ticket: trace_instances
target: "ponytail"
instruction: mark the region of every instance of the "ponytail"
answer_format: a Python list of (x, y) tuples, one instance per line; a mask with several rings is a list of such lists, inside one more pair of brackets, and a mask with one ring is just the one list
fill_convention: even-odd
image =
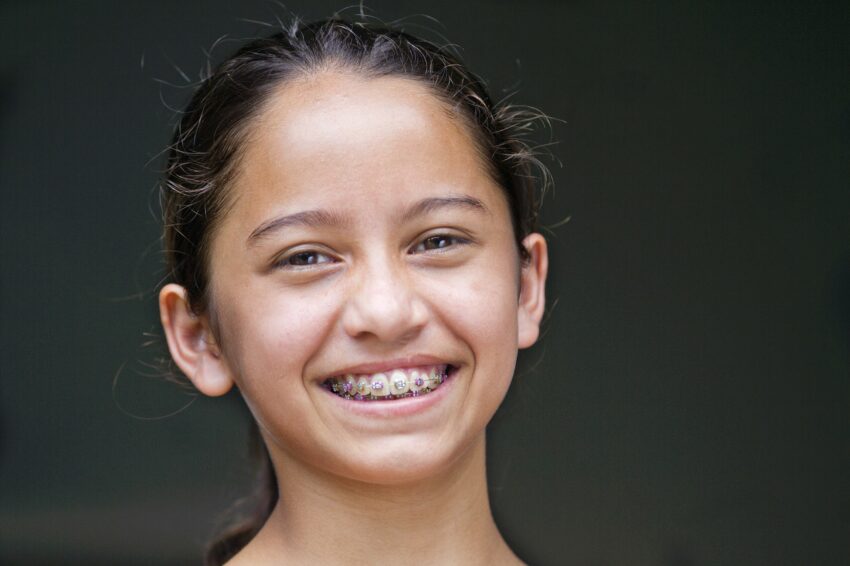
[[(265, 523), (276, 505), (279, 497), (276, 475), (266, 446), (260, 434), (256, 423), (252, 418), (249, 432), (252, 456), (258, 465), (256, 486), (253, 494), (247, 498), (237, 502), (230, 511), (234, 518), (217, 535), (210, 543), (207, 548), (204, 562), (205, 566), (221, 566), (233, 557), (253, 539)], [(240, 507), (247, 507), (244, 512), (240, 511)]]

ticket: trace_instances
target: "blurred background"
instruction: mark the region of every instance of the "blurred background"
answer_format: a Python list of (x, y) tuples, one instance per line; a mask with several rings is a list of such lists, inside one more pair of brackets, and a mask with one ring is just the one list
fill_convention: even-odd
[[(544, 341), (521, 357), (520, 375), (489, 433), (491, 490), (497, 521), (520, 556), (533, 565), (845, 565), (850, 563), (850, 93), (850, 3), (704, 2), (370, 1), (369, 12), (385, 21), (412, 16), (403, 27), (415, 33), (425, 26), (458, 43), (469, 66), (487, 80), (496, 99), (518, 90), (511, 100), (541, 108), (555, 118), (551, 165), (557, 188), (547, 197), (544, 220), (551, 225), (570, 220), (551, 232), (550, 314)], [(218, 37), (228, 35), (209, 55), (214, 63), (236, 48), (239, 39), (269, 32), (259, 23), (287, 17), (287, 10), (268, 0), (172, 2), (61, 2), (6, 0), (0, 5), (0, 339), (0, 564), (197, 564), (203, 544), (234, 499), (250, 490), (246, 413), (237, 398), (200, 399), (157, 376), (150, 364), (162, 353), (154, 293), (162, 274), (155, 188), (174, 118)], [(345, 8), (345, 2), (292, 1), (285, 8), (309, 20)]]

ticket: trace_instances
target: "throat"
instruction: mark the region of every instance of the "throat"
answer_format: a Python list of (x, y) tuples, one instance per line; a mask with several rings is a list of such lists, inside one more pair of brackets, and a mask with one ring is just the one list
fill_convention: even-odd
[[(507, 546), (492, 519), (486, 484), (484, 434), (448, 468), (436, 475), (420, 479), (416, 485), (376, 485), (313, 473), (292, 461), (282, 462), (288, 473), (278, 475), (281, 498), (262, 530), (246, 549), (244, 564), (273, 564), (283, 556), (293, 563), (349, 564), (354, 563), (395, 564), (411, 563), (436, 564), (520, 564)], [(333, 539), (345, 544), (328, 544)]]

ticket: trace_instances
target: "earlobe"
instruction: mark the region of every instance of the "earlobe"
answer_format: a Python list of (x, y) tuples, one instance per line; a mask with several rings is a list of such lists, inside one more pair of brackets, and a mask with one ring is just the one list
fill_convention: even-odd
[(548, 271), (548, 254), (546, 242), (542, 235), (534, 233), (527, 236), (523, 241), (523, 245), (528, 253), (529, 260), (522, 266), (520, 284), (521, 284), (518, 308), (518, 348), (528, 348), (536, 342), (539, 336), (540, 323), (545, 309), (545, 283)]
[(233, 384), (231, 374), (212, 333), (207, 318), (194, 314), (190, 309), (185, 288), (176, 284), (166, 284), (160, 292), (159, 299), (160, 317), (172, 358), (176, 364), (200, 392), (210, 396), (220, 396), (229, 391)]

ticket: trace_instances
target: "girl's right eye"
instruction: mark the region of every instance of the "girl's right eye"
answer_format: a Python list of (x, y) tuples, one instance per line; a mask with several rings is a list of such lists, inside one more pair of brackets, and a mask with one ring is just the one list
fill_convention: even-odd
[(335, 261), (332, 257), (327, 254), (312, 250), (305, 250), (296, 252), (286, 256), (275, 262), (275, 267), (280, 268), (299, 268), (322, 264), (331, 263)]

